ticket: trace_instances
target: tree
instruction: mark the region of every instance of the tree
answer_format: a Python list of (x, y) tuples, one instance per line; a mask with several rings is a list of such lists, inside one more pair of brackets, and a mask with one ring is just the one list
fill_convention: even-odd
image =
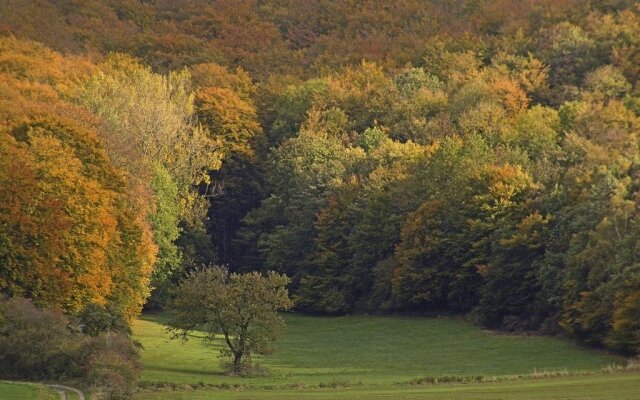
[[(328, 132), (327, 121), (320, 121), (311, 117), (303, 126), (298, 136), (287, 140), (271, 153), (269, 165), (270, 172), (267, 176), (268, 185), (272, 194), (262, 202), (260, 207), (250, 213), (247, 220), (256, 231), (259, 225), (267, 225), (258, 242), (258, 248), (263, 255), (266, 268), (288, 274), (292, 280), (292, 291), (295, 292), (302, 276), (311, 266), (310, 258), (313, 253), (316, 215), (325, 204), (325, 198), (331, 189), (340, 184), (357, 160), (361, 159), (364, 153), (361, 149), (346, 148), (333, 132)], [(274, 221), (269, 226), (265, 221)]]
[(168, 288), (171, 276), (181, 267), (181, 254), (176, 242), (180, 235), (179, 221), (180, 211), (178, 200), (178, 187), (169, 174), (161, 165), (155, 164), (153, 174), (153, 178), (150, 185), (155, 194), (155, 212), (149, 216), (153, 229), (153, 239), (158, 248), (158, 256), (151, 279), (152, 293), (146, 307), (158, 308), (165, 304), (168, 299)]
[(129, 320), (139, 312), (148, 293), (147, 285), (156, 250), (151, 240), (145, 209), (130, 190), (128, 174), (111, 163), (99, 136), (101, 130), (96, 119), (84, 109), (69, 103), (55, 90), (69, 84), (65, 78), (41, 67), (38, 63), (40, 57), (54, 62), (62, 56), (49, 54), (35, 44), (10, 42), (8, 50), (2, 55), (23, 60), (30, 82), (20, 80), (25, 78), (23, 73), (13, 76), (0, 74), (0, 172), (0, 291), (11, 296), (28, 296), (37, 305), (71, 312), (78, 311), (88, 304), (112, 305)]
[(308, 310), (333, 313), (349, 311), (354, 301), (355, 284), (366, 280), (356, 275), (352, 269), (351, 254), (348, 244), (348, 240), (352, 229), (355, 224), (354, 218), (358, 214), (353, 212), (356, 207), (348, 207), (356, 202), (359, 188), (358, 180), (353, 177), (327, 199), (327, 203), (318, 213), (315, 224), (316, 234), (310, 270), (301, 280), (300, 290), (296, 297), (296, 304)]
[(133, 147), (132, 152), (145, 163), (156, 163), (165, 168), (176, 182), (181, 193), (185, 198), (192, 184), (199, 184), (206, 176), (207, 170), (219, 168), (221, 155), (215, 142), (204, 127), (193, 123), (194, 111), (194, 96), (191, 90), (191, 77), (187, 70), (161, 75), (153, 73), (150, 68), (142, 66), (129, 57), (121, 54), (113, 54), (100, 66), (101, 70), (93, 75), (79, 90), (77, 101), (91, 109), (110, 127), (112, 134), (102, 138), (109, 154), (116, 165), (125, 169), (131, 168), (131, 156), (116, 153), (123, 153), (123, 148)]
[[(222, 155), (218, 145), (222, 138), (215, 139), (206, 126), (194, 122), (196, 115), (190, 73), (186, 70), (165, 75), (157, 74), (125, 55), (115, 53), (100, 65), (100, 71), (93, 74), (77, 91), (75, 100), (85, 105), (101, 118), (106, 132), (101, 138), (112, 162), (133, 177), (133, 183), (152, 195), (143, 201), (149, 208), (149, 217), (153, 230), (153, 240), (159, 251), (151, 282), (154, 289), (152, 300), (148, 305), (157, 308), (163, 305), (171, 278), (193, 259), (192, 245), (180, 246), (180, 241), (184, 242), (196, 237), (205, 237), (203, 221), (206, 211), (206, 202), (194, 186), (209, 182), (208, 170), (219, 169)], [(236, 103), (232, 103), (230, 113), (234, 110)], [(214, 132), (218, 136), (222, 136), (220, 132)]]
[(231, 358), (231, 373), (242, 374), (251, 364), (251, 355), (255, 353), (264, 355), (272, 351), (270, 345), (277, 337), (284, 326), (284, 321), (277, 315), (277, 311), (286, 310), (293, 306), (286, 287), (290, 280), (287, 276), (271, 272), (264, 276), (256, 272), (244, 274), (229, 273), (224, 267), (214, 267), (190, 273), (176, 290), (173, 306), (174, 316), (168, 323), (168, 329), (175, 333), (174, 337), (187, 340), (189, 332), (196, 329), (203, 329), (207, 335), (204, 340), (214, 340), (217, 333), (223, 333), (228, 349), (221, 350), (221, 356)]
[(396, 266), (393, 272), (392, 285), (394, 301), (399, 307), (432, 311), (448, 310), (463, 311), (468, 310), (476, 303), (479, 278), (475, 266), (469, 263), (472, 240), (467, 222), (479, 211), (471, 205), (474, 196), (473, 185), (479, 171), (491, 165), (493, 156), (484, 140), (480, 136), (472, 135), (465, 139), (447, 139), (441, 142), (433, 154), (420, 167), (408, 185), (417, 188), (414, 197), (419, 202), (413, 211), (406, 213), (395, 250)]

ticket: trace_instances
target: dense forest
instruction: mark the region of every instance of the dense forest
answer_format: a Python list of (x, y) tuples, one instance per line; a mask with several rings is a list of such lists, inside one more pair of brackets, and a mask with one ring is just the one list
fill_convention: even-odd
[(5, 296), (31, 298), (34, 304), (76, 315), (97, 306), (130, 322), (145, 308), (162, 309), (180, 278), (203, 265), (227, 265), (232, 272), (273, 271), (288, 275), (296, 310), (321, 314), (382, 313), (463, 314), (487, 328), (566, 335), (585, 343), (631, 354), (640, 352), (640, 9), (632, 0), (466, 0), (462, 1), (200, 0), (5, 0), (0, 3), (0, 290)]

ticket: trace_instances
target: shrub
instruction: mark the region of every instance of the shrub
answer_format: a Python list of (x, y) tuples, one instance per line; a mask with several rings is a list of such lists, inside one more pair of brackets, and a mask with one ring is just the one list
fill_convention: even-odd
[(88, 304), (77, 316), (78, 323), (83, 333), (90, 336), (97, 336), (101, 333), (106, 332), (117, 332), (131, 334), (130, 328), (127, 323), (124, 316), (113, 307), (109, 305), (105, 307), (97, 304)]
[(83, 356), (82, 364), (85, 368), (83, 382), (95, 389), (98, 397), (116, 400), (130, 398), (135, 388), (141, 367), (139, 360), (138, 349), (128, 336), (121, 333), (103, 333), (98, 336), (86, 339), (79, 349), (79, 354)]
[(29, 299), (14, 298), (9, 300), (0, 302), (0, 374), (3, 378), (20, 379), (61, 379), (74, 374), (77, 368), (74, 358), (74, 350), (78, 337), (68, 329), (69, 322), (65, 316), (56, 311), (37, 309)]
[[(61, 382), (72, 381), (91, 388), (94, 393), (93, 398), (117, 400), (130, 398), (136, 386), (140, 368), (138, 348), (125, 332), (99, 332), (122, 326), (108, 311), (97, 306), (86, 309), (84, 314), (76, 318), (81, 324), (74, 326), (66, 316), (53, 310), (39, 309), (28, 299), (13, 298), (8, 300), (0, 300), (0, 378), (34, 380), (47, 380)], [(83, 329), (92, 335), (83, 334)]]

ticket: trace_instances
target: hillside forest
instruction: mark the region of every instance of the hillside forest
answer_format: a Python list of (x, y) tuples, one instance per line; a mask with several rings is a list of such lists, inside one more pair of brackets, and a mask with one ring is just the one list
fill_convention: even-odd
[(631, 355), (640, 352), (640, 8), (632, 0), (465, 0), (461, 1), (201, 0), (5, 0), (0, 3), (0, 292), (6, 297), (23, 297), (40, 307), (77, 319), (97, 309), (128, 325), (144, 310), (164, 309), (180, 279), (203, 266), (224, 265), (231, 271), (287, 274), (295, 311), (318, 314), (405, 313), (420, 315), (463, 315), (487, 329), (566, 335), (579, 342)]

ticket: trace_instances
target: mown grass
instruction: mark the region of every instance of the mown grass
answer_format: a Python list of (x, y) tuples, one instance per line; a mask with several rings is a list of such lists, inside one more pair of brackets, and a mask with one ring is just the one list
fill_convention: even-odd
[(597, 375), (576, 377), (550, 378), (539, 380), (447, 385), (432, 385), (416, 387), (384, 387), (360, 387), (348, 389), (284, 390), (273, 390), (221, 391), (203, 390), (164, 392), (144, 392), (137, 395), (136, 400), (200, 400), (209, 399), (232, 400), (259, 399), (264, 400), (309, 399), (350, 399), (354, 400), (381, 399), (393, 400), (400, 399), (495, 400), (518, 400), (527, 399), (550, 400), (583, 399), (638, 400), (640, 391), (640, 375), (624, 373), (612, 375)]
[(0, 399), (5, 400), (53, 400), (59, 398), (58, 394), (42, 385), (18, 382), (0, 382)]
[[(553, 338), (494, 334), (460, 320), (449, 318), (424, 318), (367, 316), (315, 317), (286, 314), (287, 332), (276, 345), (276, 352), (267, 358), (259, 358), (255, 360), (269, 371), (268, 375), (246, 378), (226, 376), (217, 357), (222, 341), (205, 344), (200, 341), (201, 334), (195, 333), (187, 343), (171, 340), (160, 323), (162, 316), (146, 316), (134, 325), (134, 335), (143, 345), (142, 360), (145, 366), (142, 375), (143, 385), (149, 386), (149, 381), (196, 386), (214, 386), (246, 390), (314, 387), (345, 388), (349, 390), (366, 391), (371, 386), (396, 388), (425, 377), (452, 376), (482, 376), (488, 378), (501, 375), (530, 374), (536, 371), (560, 371), (574, 373), (581, 371), (596, 371), (608, 365), (625, 361), (605, 353), (581, 348), (567, 341)], [(413, 388), (408, 390), (426, 390)]]

